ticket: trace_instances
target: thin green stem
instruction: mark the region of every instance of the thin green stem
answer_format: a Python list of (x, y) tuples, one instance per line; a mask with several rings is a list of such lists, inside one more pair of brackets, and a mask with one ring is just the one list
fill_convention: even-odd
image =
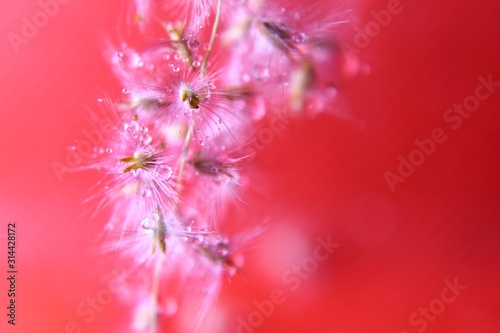
[[(160, 257), (155, 268), (153, 275), (152, 294), (155, 304), (155, 318), (154, 323), (151, 328), (151, 333), (158, 333), (158, 321), (159, 295), (159, 291), (161, 279), (161, 273), (165, 260), (165, 248), (162, 248), (162, 252)], [(180, 162), (178, 183), (179, 187), (181, 186), (182, 178), (186, 162), (190, 144), (193, 135), (194, 129), (194, 119), (192, 119), (189, 125), (187, 130), (185, 142), (182, 150), (182, 154)], [(163, 241), (163, 246), (165, 247), (164, 239), (160, 241), (155, 239), (155, 247), (157, 241), (161, 248)], [(176, 211), (179, 209), (179, 202), (176, 202), (173, 210)], [(164, 237), (163, 232), (160, 231), (159, 237)]]
[(159, 306), (159, 290), (161, 279), (161, 273), (163, 266), (165, 258), (166, 257), (162, 254), (157, 262), (153, 275), (153, 281), (152, 290), (153, 298), (155, 303), (154, 316), (155, 316), (153, 325), (151, 328), (151, 333), (156, 333), (158, 332)]
[[(183, 176), (184, 171), (187, 160), (189, 149), (192, 140), (194, 129), (194, 124), (195, 122), (193, 117), (188, 126), (188, 127), (183, 148), (182, 149), (181, 157), (179, 162), (178, 169), (179, 170), (177, 179), (178, 193), (180, 194), (182, 184)], [(174, 212), (178, 211), (179, 206), (179, 202), (175, 202), (173, 209)]]
[(202, 78), (205, 75), (206, 71), (207, 64), (217, 33), (218, 27), (220, 20), (222, 4), (222, 0), (218, 0), (217, 7), (216, 15), (213, 26), (210, 40), (208, 48), (204, 58), (203, 61), (201, 69), (201, 74)]

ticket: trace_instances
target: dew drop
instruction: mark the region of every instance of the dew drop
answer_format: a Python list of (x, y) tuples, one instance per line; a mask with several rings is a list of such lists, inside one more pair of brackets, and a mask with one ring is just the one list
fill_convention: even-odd
[(203, 103), (210, 104), (211, 102), (211, 98), (212, 97), (208, 96), (206, 97), (205, 97), (203, 101), (205, 102)]
[(245, 74), (243, 74), (241, 78), (242, 82), (247, 83), (250, 81), (250, 74), (249, 76), (246, 72)]
[(113, 152), (113, 149), (108, 147), (108, 149), (107, 147), (105, 151), (107, 151), (105, 152), (109, 154)]
[(175, 299), (169, 298), (165, 303), (164, 308), (162, 312), (162, 314), (166, 314), (164, 315), (168, 317), (175, 315), (177, 313), (178, 307), (177, 301)]
[(133, 120), (125, 124), (124, 127), (126, 131), (133, 134), (134, 133), (138, 132), (140, 128), (139, 123), (138, 125), (137, 121)]
[(199, 143), (201, 146), (205, 146), (203, 145), (205, 144), (203, 140), (200, 140)]
[(221, 123), (222, 125), (223, 121), (220, 117), (218, 121), (220, 125)]
[(258, 81), (267, 81), (270, 77), (269, 69), (265, 66), (261, 65), (255, 65), (253, 68), (253, 72), (254, 78)]
[(153, 219), (149, 217), (146, 217), (141, 220), (141, 227), (145, 229), (152, 229), (154, 227), (154, 223)]
[(232, 266), (228, 266), (227, 269), (227, 274), (232, 277), (236, 275), (237, 272), (238, 274), (238, 270), (237, 268)]
[(124, 55), (123, 52), (117, 52), (116, 55), (118, 58), (123, 58)]
[(102, 103), (103, 101), (103, 99), (102, 98), (98, 98), (97, 101), (97, 102)]
[(334, 100), (337, 96), (338, 92), (336, 88), (334, 87), (330, 87), (326, 89), (326, 95), (328, 99)]
[(173, 176), (173, 172), (171, 168), (169, 166), (165, 165), (161, 167), (165, 170), (163, 170), (163, 176), (165, 180), (166, 181), (170, 180)]
[(122, 91), (123, 94), (129, 94), (130, 91), (126, 88), (123, 88)]
[(172, 68), (173, 72), (177, 73), (178, 72), (180, 71), (180, 68), (175, 66), (175, 67)]
[(194, 51), (198, 50), (200, 46), (200, 42), (196, 39), (190, 39), (187, 43), (187, 45), (189, 49)]
[(301, 44), (305, 42), (306, 40), (306, 35), (303, 33), (296, 33), (292, 35), (292, 41), (298, 44)]
[(68, 149), (71, 151), (75, 151), (76, 150), (76, 146), (72, 145), (73, 146), (69, 146)]
[(145, 144), (146, 144), (146, 145), (151, 143), (152, 141), (152, 137), (148, 133), (144, 133), (141, 137), (141, 141)]
[(199, 67), (201, 64), (201, 62), (197, 60), (195, 60), (192, 65), (194, 66), (192, 67)]
[(210, 81), (206, 83), (207, 92), (208, 91), (214, 91), (216, 88), (216, 86), (214, 82)]

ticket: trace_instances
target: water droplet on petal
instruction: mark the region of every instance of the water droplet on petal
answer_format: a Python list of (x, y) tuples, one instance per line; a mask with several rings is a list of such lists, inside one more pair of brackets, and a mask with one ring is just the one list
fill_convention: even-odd
[(172, 68), (173, 71), (177, 73), (178, 72), (180, 71), (180, 68), (175, 66), (175, 67)]
[(107, 151), (105, 152), (109, 154), (113, 152), (113, 149), (108, 147), (108, 149), (107, 147), (105, 151)]
[(136, 120), (135, 122), (134, 120), (125, 124), (124, 127), (126, 131), (133, 134), (134, 133), (138, 132), (140, 128), (140, 127)]
[(329, 99), (334, 100), (337, 96), (338, 92), (336, 88), (334, 87), (330, 87), (326, 89), (326, 95)]
[(241, 80), (243, 81), (241, 82), (248, 83), (250, 80), (250, 74), (249, 76), (246, 72), (244, 75), (243, 73)]
[(163, 165), (161, 166), (162, 170), (162, 175), (161, 173), (162, 178), (166, 181), (170, 180), (173, 176), (173, 172), (171, 168), (170, 167), (166, 165)]
[(152, 137), (148, 133), (144, 133), (141, 137), (141, 141), (145, 144), (146, 144), (146, 145), (151, 143), (152, 141)]
[(141, 227), (145, 229), (152, 229), (154, 227), (154, 223), (153, 219), (149, 217), (146, 217), (141, 220)]
[(156, 223), (160, 221), (160, 217), (157, 213), (153, 213), (151, 216), (152, 220)]
[(97, 101), (98, 102), (100, 103), (104, 101), (103, 100), (102, 98), (98, 98)]
[(227, 266), (227, 274), (232, 277), (235, 276), (238, 271), (237, 267), (231, 266)]
[(211, 103), (211, 98), (212, 97), (208, 96), (204, 98), (204, 103), (209, 104)]
[(76, 146), (72, 145), (73, 146), (69, 146), (68, 149), (72, 151), (75, 151), (76, 150)]
[(123, 58), (124, 55), (123, 52), (117, 52), (116, 55), (118, 58)]
[(200, 42), (196, 39), (190, 39), (187, 43), (187, 45), (189, 49), (194, 51), (198, 50), (200, 46)]
[(208, 91), (214, 91), (216, 88), (216, 86), (214, 82), (210, 81), (206, 83), (207, 92)]
[(303, 33), (296, 33), (292, 35), (292, 41), (296, 43), (301, 44), (305, 42), (306, 40), (306, 35)]
[(199, 143), (201, 146), (205, 146), (203, 145), (205, 144), (203, 140), (200, 140)]
[(165, 316), (172, 316), (176, 314), (178, 309), (178, 305), (176, 300), (171, 298), (169, 298), (165, 303), (164, 310), (163, 308), (162, 314), (165, 314)]
[(130, 91), (126, 88), (123, 88), (122, 91), (123, 94), (129, 94)]
[(262, 65), (255, 65), (253, 68), (253, 72), (255, 80), (260, 81), (266, 81), (270, 78), (270, 74), (269, 70), (266, 66)]
[(196, 60), (192, 63), (193, 67), (199, 67), (201, 64), (201, 62), (197, 60)]

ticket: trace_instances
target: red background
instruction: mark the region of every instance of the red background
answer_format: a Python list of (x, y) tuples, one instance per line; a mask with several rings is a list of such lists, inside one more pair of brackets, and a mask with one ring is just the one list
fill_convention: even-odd
[[(480, 75), (500, 81), (499, 1), (415, 1), (402, 1), (403, 11), (360, 52), (361, 61), (372, 69), (370, 73), (351, 80), (340, 92), (354, 122), (326, 116), (296, 121), (287, 128), (287, 134), (268, 145), (255, 162), (261, 173), (261, 191), (272, 193), (273, 201), (268, 213), (274, 228), (265, 244), (248, 252), (244, 278), (237, 276), (224, 289), (217, 307), (227, 321), (223, 332), (236, 332), (238, 316), (245, 318), (255, 309), (252, 302), (267, 299), (274, 288), (285, 290), (287, 299), (255, 332), (361, 332), (382, 333), (417, 332), (407, 321), (411, 314), (440, 296), (445, 280), (457, 279), (468, 288), (429, 325), (426, 332), (498, 332), (500, 328), (499, 275), (499, 151), (500, 91), (495, 92), (455, 131), (442, 118), (446, 109), (474, 93)], [(103, 91), (119, 89), (102, 54), (104, 37), (117, 35), (116, 23), (123, 18), (125, 6), (121, 1), (72, 1), (61, 7), (59, 13), (15, 54), (7, 38), (8, 31), (19, 33), (23, 18), (40, 10), (36, 1), (1, 2), (0, 6), (1, 144), (0, 185), (0, 234), (6, 234), (8, 220), (18, 221), (18, 326), (7, 328), (5, 310), (0, 313), (2, 331), (62, 333), (66, 322), (76, 320), (85, 332), (110, 332), (130, 321), (129, 308), (116, 299), (86, 326), (74, 311), (78, 304), (107, 286), (94, 242), (105, 217), (92, 218), (83, 202), (96, 175), (78, 174), (66, 175), (60, 183), (50, 165), (54, 161), (64, 162), (68, 145), (82, 137), (81, 131), (89, 127), (87, 109)], [(399, 154), (407, 157), (416, 147), (413, 140), (428, 138), (435, 127), (443, 128), (449, 138), (392, 193), (384, 178), (384, 171), (397, 172)], [(329, 236), (341, 246), (293, 293), (280, 277), (287, 269), (313, 253), (316, 238)], [(353, 4), (361, 28), (372, 19), (369, 11), (387, 8), (386, 0), (374, 0)], [(0, 309), (5, 309), (7, 284), (0, 271)], [(0, 249), (0, 260), (4, 272), (7, 252), (3, 237)]]

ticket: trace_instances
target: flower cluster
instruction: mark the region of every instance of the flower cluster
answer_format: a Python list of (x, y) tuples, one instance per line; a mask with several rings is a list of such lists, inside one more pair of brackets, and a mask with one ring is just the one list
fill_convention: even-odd
[(241, 269), (242, 259), (240, 251), (259, 231), (246, 231), (228, 238), (220, 232), (226, 211), (251, 182), (242, 167), (255, 152), (248, 149), (256, 130), (278, 110), (282, 114), (295, 115), (310, 110), (327, 111), (340, 74), (341, 58), (335, 37), (336, 29), (345, 22), (337, 18), (342, 14), (327, 3), (289, 8), (280, 1), (248, 0), (193, 0), (171, 3), (167, 1), (136, 0), (133, 23), (141, 34), (148, 29), (156, 29), (162, 36), (149, 45), (134, 48), (123, 42), (117, 47), (109, 47), (108, 53), (111, 65), (123, 88), (119, 98), (99, 102), (119, 116), (109, 137), (87, 166), (105, 174), (99, 185), (104, 196), (100, 204), (111, 208), (112, 216), (106, 229), (117, 238), (105, 249), (118, 252), (135, 267), (141, 267), (142, 284), (130, 297), (135, 305), (133, 325), (139, 331), (157, 332), (165, 329), (162, 323), (182, 306), (191, 309), (195, 316), (194, 329), (199, 330), (220, 290), (224, 277), (231, 276)]

